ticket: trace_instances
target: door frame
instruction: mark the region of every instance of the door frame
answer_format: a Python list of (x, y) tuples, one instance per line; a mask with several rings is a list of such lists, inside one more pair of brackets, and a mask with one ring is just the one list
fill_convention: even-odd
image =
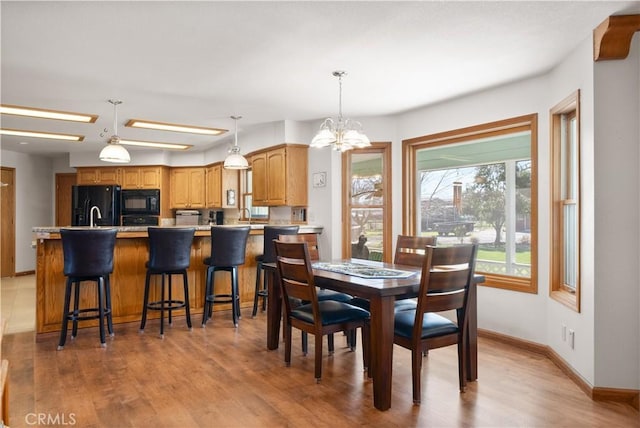
[[(11, 167), (6, 167), (2, 166), (0, 170), (10, 172), (13, 189), (10, 195), (10, 204), (8, 208), (4, 199), (1, 203), (2, 207), (1, 211), (3, 219), (2, 223), (3, 227), (0, 233), (1, 238), (3, 242), (7, 242), (9, 249), (8, 272), (4, 271), (0, 272), (0, 276), (5, 277), (12, 277), (16, 275), (15, 262), (16, 250), (15, 243), (16, 227), (15, 223), (16, 213), (16, 169)], [(12, 230), (4, 230), (5, 218), (8, 214)], [(4, 265), (7, 260), (5, 260), (6, 254), (2, 251), (2, 265)]]
[(383, 164), (383, 261), (389, 263), (392, 261), (392, 220), (391, 197), (392, 175), (391, 154), (392, 144), (389, 142), (372, 142), (370, 147), (348, 151), (342, 154), (342, 247), (343, 258), (351, 258), (351, 154), (356, 154), (373, 153), (382, 155)]

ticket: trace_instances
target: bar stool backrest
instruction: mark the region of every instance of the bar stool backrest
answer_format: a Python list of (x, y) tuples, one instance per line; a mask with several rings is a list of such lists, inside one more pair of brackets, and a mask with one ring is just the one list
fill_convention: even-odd
[(107, 275), (113, 272), (113, 257), (117, 231), (116, 229), (61, 229), (60, 232), (62, 240), (64, 264), (63, 272), (65, 276), (72, 277), (91, 277)]
[(294, 235), (298, 233), (299, 227), (298, 225), (294, 225), (290, 226), (264, 226), (264, 239), (263, 262), (266, 263), (275, 263), (276, 261), (275, 247), (273, 243), (274, 240), (278, 239), (280, 235)]
[(237, 266), (245, 263), (246, 244), (250, 230), (249, 226), (234, 227), (216, 226), (211, 226), (211, 256), (210, 258), (212, 266)]
[(151, 270), (176, 271), (186, 269), (190, 266), (190, 257), (195, 228), (174, 228), (148, 227), (149, 260), (147, 266)]

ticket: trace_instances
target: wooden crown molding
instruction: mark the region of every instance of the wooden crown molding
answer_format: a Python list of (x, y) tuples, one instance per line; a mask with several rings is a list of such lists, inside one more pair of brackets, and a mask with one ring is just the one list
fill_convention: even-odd
[(593, 30), (594, 48), (594, 61), (624, 59), (628, 56), (632, 38), (635, 32), (640, 31), (640, 15), (615, 15), (607, 18)]

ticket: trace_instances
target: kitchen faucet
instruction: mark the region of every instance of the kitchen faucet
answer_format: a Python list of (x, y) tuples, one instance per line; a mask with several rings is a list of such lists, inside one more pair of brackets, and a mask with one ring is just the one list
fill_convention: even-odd
[(102, 218), (100, 210), (98, 206), (92, 206), (90, 212), (90, 226), (91, 228), (95, 227), (94, 218), (94, 211), (97, 211), (97, 218), (100, 219)]
[(251, 213), (250, 209), (245, 207), (246, 208), (242, 208), (241, 211), (246, 211), (248, 215), (247, 217), (248, 219), (248, 223), (250, 226), (251, 222)]

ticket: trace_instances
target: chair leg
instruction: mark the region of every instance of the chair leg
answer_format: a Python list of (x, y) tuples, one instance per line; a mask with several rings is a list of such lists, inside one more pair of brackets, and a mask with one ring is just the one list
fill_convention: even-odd
[(232, 312), (232, 316), (234, 327), (238, 327), (238, 305), (236, 301), (237, 295), (237, 287), (238, 289), (237, 280), (237, 270), (234, 266), (231, 271), (231, 296)]
[(72, 331), (71, 338), (74, 339), (77, 335), (78, 326), (79, 308), (80, 291), (80, 287), (81, 281), (74, 281), (74, 307), (72, 325)]
[(164, 305), (165, 297), (165, 274), (161, 274), (161, 290), (160, 309), (161, 317), (160, 324), (160, 336), (164, 338), (164, 311), (165, 303)]
[(321, 379), (322, 371), (322, 350), (323, 336), (320, 334), (315, 334), (315, 374), (316, 382), (319, 383)]
[(329, 334), (327, 335), (328, 347), (329, 355), (333, 355), (335, 350), (334, 341), (334, 336), (333, 334)]
[(292, 328), (289, 322), (285, 319), (283, 324), (283, 328), (285, 339), (285, 365), (289, 368), (291, 361), (291, 350), (292, 346), (291, 342)]
[(186, 319), (189, 330), (193, 329), (192, 328), (191, 318), (190, 313), (190, 302), (188, 288), (188, 275), (186, 271), (186, 270), (182, 273), (183, 279), (184, 293), (185, 309)]
[(98, 282), (98, 307), (99, 321), (100, 341), (102, 347), (106, 347), (106, 343), (104, 325), (104, 317), (105, 319), (104, 309), (106, 300), (104, 296), (104, 281), (103, 277), (99, 277)]
[(412, 358), (412, 377), (413, 399), (414, 404), (420, 404), (421, 400), (421, 389), (420, 385), (421, 377), (422, 353), (420, 347), (411, 350)]
[(261, 280), (262, 262), (258, 261), (256, 267), (256, 279), (255, 288), (254, 301), (252, 313), (252, 317), (255, 317), (257, 315), (258, 301), (260, 296), (259, 295)]
[[(167, 274), (168, 280), (168, 306), (167, 304), (168, 310), (168, 321), (170, 326), (172, 326), (172, 308), (171, 310), (172, 304), (172, 276), (171, 274)], [(165, 304), (163, 301), (163, 305)]]
[(202, 323), (202, 327), (204, 328), (209, 317), (210, 317), (209, 313), (209, 309), (210, 309), (212, 305), (209, 301), (209, 297), (212, 293), (211, 288), (211, 284), (212, 276), (210, 267), (208, 267), (207, 270), (205, 282), (205, 293), (203, 310)]
[(303, 331), (302, 330), (301, 338), (302, 346), (303, 356), (306, 356), (308, 353), (308, 336), (307, 332)]
[(364, 370), (366, 370), (369, 378), (372, 377), (371, 357), (370, 332), (370, 326), (369, 322), (365, 322), (365, 324), (363, 325), (361, 333), (362, 333), (363, 361)]
[(71, 294), (72, 282), (69, 277), (66, 282), (65, 291), (65, 297), (64, 301), (62, 322), (59, 343), (57, 350), (63, 350), (66, 340), (67, 331), (68, 325), (68, 319), (70, 302)]
[(467, 349), (464, 343), (464, 336), (460, 335), (458, 339), (458, 360), (459, 378), (459, 382), (460, 392), (465, 392), (466, 386), (466, 366), (465, 362), (467, 359)]
[(147, 270), (145, 282), (145, 287), (143, 301), (142, 315), (140, 327), (139, 332), (143, 332), (146, 324), (147, 312), (147, 308), (149, 297), (150, 278), (151, 274)]
[(106, 301), (107, 323), (108, 331), (110, 336), (114, 336), (112, 317), (111, 293), (110, 290), (110, 279), (108, 274), (105, 278), (105, 295)]

